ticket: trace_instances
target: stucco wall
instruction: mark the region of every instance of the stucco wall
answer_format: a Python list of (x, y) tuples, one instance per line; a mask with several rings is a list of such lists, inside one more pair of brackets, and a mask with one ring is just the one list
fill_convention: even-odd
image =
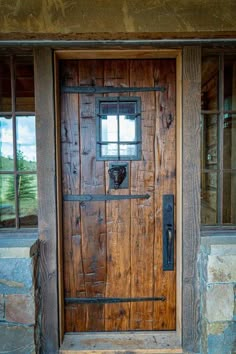
[(139, 37), (158, 38), (172, 36), (192, 36), (195, 31), (199, 36), (227, 34), (232, 36), (236, 28), (236, 0), (230, 0), (149, 0), (36, 0), (0, 0), (0, 38), (34, 38), (44, 34), (48, 37), (59, 35), (64, 38), (67, 36), (72, 37), (93, 35), (104, 38), (122, 37)]

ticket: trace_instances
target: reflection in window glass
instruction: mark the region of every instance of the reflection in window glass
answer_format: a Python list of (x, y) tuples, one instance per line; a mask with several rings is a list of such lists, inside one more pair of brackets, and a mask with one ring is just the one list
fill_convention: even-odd
[(216, 115), (207, 114), (203, 114), (201, 120), (201, 161), (202, 169), (217, 169), (218, 165), (217, 152), (218, 130), (218, 116)]
[(236, 168), (236, 114), (225, 114), (224, 121), (224, 146), (223, 157), (224, 169), (232, 169)]
[(236, 164), (236, 56), (231, 54), (221, 52), (217, 55), (204, 56), (202, 63), (202, 110), (201, 133), (201, 142), (202, 194), (202, 208), (201, 215), (203, 224), (216, 224), (220, 225), (231, 224), (236, 224), (235, 210), (236, 192), (235, 184)]
[(16, 80), (15, 78), (16, 100), (16, 111), (21, 112), (34, 112), (35, 109), (34, 104), (34, 78), (33, 57), (26, 57), (22, 56), (17, 58), (15, 64), (15, 74)]
[(218, 109), (219, 104), (218, 103), (218, 95), (219, 73), (219, 57), (217, 56), (206, 56), (208, 57), (203, 57), (202, 64), (202, 80), (201, 103), (202, 110), (214, 110)]
[(235, 110), (236, 110), (236, 57), (234, 56), (225, 56), (224, 65), (224, 111)]
[(19, 201), (19, 211), (20, 227), (35, 227), (37, 224), (37, 179), (36, 175), (24, 174), (18, 176), (18, 192), (17, 190)]
[(101, 122), (101, 140), (104, 142), (114, 142), (118, 141), (118, 117), (115, 115), (108, 115), (104, 117), (102, 117)]
[(136, 137), (135, 130), (135, 119), (132, 117), (121, 115), (119, 120), (120, 126), (120, 141), (123, 142), (130, 141), (134, 142)]
[(116, 157), (118, 154), (118, 144), (114, 144), (110, 143), (109, 144), (103, 145), (101, 147), (101, 156), (105, 158), (106, 157), (112, 156)]
[(118, 107), (116, 101), (115, 103), (109, 102), (104, 102), (106, 103), (101, 103), (100, 108), (100, 114), (103, 115), (116, 115), (118, 111)]
[(0, 57), (0, 228), (6, 228), (37, 227), (37, 208), (36, 145), (35, 126), (34, 103), (34, 81), (33, 56), (12, 55)]
[(141, 105), (140, 98), (136, 97), (128, 97), (98, 98), (96, 103), (97, 123), (97, 159), (100, 160), (139, 160), (141, 153)]
[(35, 124), (35, 116), (16, 116), (16, 131), (17, 153), (17, 164), (18, 170), (32, 171), (36, 171), (36, 147)]
[(0, 112), (11, 112), (12, 110), (11, 88), (11, 74), (10, 69), (11, 61), (9, 56), (0, 58)]
[(0, 194), (0, 228), (16, 227), (15, 226), (15, 192), (14, 175), (6, 174), (2, 175), (0, 175), (0, 189), (1, 193)]
[(201, 216), (202, 224), (216, 224), (217, 222), (217, 173), (202, 173), (201, 180)]
[(135, 145), (124, 144), (120, 144), (120, 155), (123, 156), (131, 156), (135, 157), (137, 154), (137, 146)]
[(133, 114), (137, 113), (136, 110), (136, 104), (133, 102), (121, 102), (119, 105), (119, 114), (130, 115), (128, 114)]
[(236, 224), (236, 173), (224, 173), (223, 178), (223, 223)]
[(13, 150), (13, 134), (12, 117), (6, 117), (0, 116), (0, 170), (8, 171), (12, 171), (14, 169)]

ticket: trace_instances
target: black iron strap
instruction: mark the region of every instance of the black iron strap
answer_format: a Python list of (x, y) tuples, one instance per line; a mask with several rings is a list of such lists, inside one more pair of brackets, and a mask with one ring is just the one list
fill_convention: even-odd
[(149, 199), (151, 195), (147, 194), (135, 195), (109, 195), (111, 194), (106, 195), (98, 194), (93, 195), (87, 194), (83, 194), (85, 195), (64, 195), (63, 200), (66, 201), (77, 201), (81, 202), (100, 201), (106, 201), (117, 200), (136, 199)]
[(134, 302), (156, 301), (165, 301), (167, 297), (163, 296), (159, 296), (161, 297), (150, 297), (130, 298), (65, 298), (65, 303), (68, 304), (102, 304), (115, 303)]
[(164, 87), (155, 86), (153, 87), (126, 87), (100, 86), (61, 86), (61, 92), (65, 93), (69, 93), (90, 94), (96, 94), (113, 93), (134, 92), (145, 92), (158, 91), (163, 92), (167, 89)]

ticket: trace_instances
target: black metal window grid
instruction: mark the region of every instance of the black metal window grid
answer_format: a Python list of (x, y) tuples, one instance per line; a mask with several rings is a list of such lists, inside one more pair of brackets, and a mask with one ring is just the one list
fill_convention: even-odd
[(120, 96), (118, 97), (110, 97), (96, 98), (96, 156), (97, 160), (141, 160), (141, 101), (140, 97), (126, 97)]

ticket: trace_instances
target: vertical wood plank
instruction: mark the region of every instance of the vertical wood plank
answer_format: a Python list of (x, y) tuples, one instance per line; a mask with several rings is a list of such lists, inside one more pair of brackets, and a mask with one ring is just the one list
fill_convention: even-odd
[[(107, 273), (106, 296), (109, 297), (130, 297), (130, 200), (116, 201), (106, 202), (107, 206), (106, 210), (107, 220)], [(117, 87), (122, 86), (129, 86), (129, 64), (127, 60), (104, 60), (104, 85)], [(113, 330), (126, 330), (130, 329), (129, 319), (130, 315), (130, 303), (121, 303), (119, 304), (107, 304), (105, 307), (106, 322), (105, 320), (105, 329), (110, 331)], [(113, 190), (115, 189), (109, 190), (109, 184), (108, 173), (109, 163), (106, 163), (106, 191), (110, 194), (129, 194), (129, 189)], [(114, 97), (114, 94), (109, 95)], [(127, 96), (126, 92), (124, 95)]]
[(55, 177), (55, 131), (54, 110), (53, 87), (53, 76), (52, 53), (49, 48), (38, 48), (34, 50), (35, 66), (35, 89), (36, 121), (37, 154), (38, 178), (38, 217), (39, 223), (38, 227), (39, 233), (39, 281), (39, 305), (40, 311), (38, 320), (40, 332), (39, 337), (39, 351), (43, 353), (57, 353), (59, 343), (58, 330), (58, 305), (57, 282), (57, 259), (56, 204)]
[[(154, 152), (155, 112), (155, 97), (154, 92), (138, 93), (141, 98), (142, 140), (142, 161), (133, 161), (131, 164), (131, 194), (143, 194), (148, 193), (151, 197), (146, 200), (131, 200), (131, 271), (132, 275), (131, 280), (131, 297), (153, 297), (153, 257), (154, 225), (155, 221), (154, 210)], [(145, 87), (150, 87), (154, 85), (153, 72), (153, 64), (152, 60), (130, 60), (130, 86)], [(153, 302), (143, 302), (141, 303), (131, 303), (131, 328), (141, 330), (153, 330)]]
[[(61, 99), (61, 155), (62, 181), (62, 194), (80, 194), (81, 190), (81, 183), (80, 179), (81, 175), (80, 156), (80, 126), (78, 117), (79, 115), (79, 96), (76, 94), (62, 94)], [(63, 259), (64, 267), (64, 297), (70, 297), (85, 296), (85, 278), (82, 257), (81, 214), (79, 203), (73, 202), (63, 202), (63, 243), (64, 255)], [(65, 331), (84, 331), (86, 320), (86, 307), (81, 305), (65, 305)], [(63, 82), (68, 85), (78, 85), (79, 80), (78, 67), (78, 61), (67, 61), (61, 63), (60, 75)]]
[(154, 255), (154, 296), (165, 296), (167, 301), (154, 303), (154, 323), (153, 328), (156, 330), (174, 330), (176, 326), (176, 284), (175, 275), (176, 263), (173, 271), (163, 271), (163, 243), (162, 218), (163, 210), (162, 199), (164, 194), (176, 194), (176, 65), (175, 60), (161, 60), (155, 61), (154, 72), (154, 76), (160, 86), (164, 86), (166, 89), (164, 93), (156, 92), (156, 111), (155, 134), (155, 226)]
[[(81, 204), (81, 226), (83, 263), (85, 284), (85, 292), (87, 297), (104, 297), (105, 293), (106, 271), (106, 217), (105, 202), (86, 202)], [(96, 161), (96, 126), (95, 103), (96, 95), (86, 94), (81, 94), (80, 99), (79, 117), (80, 123), (81, 173), (81, 194), (105, 194), (104, 161)], [(103, 61), (89, 60), (79, 60), (79, 85), (90, 85), (93, 83), (99, 86), (103, 86)], [(85, 307), (87, 307), (85, 329), (87, 331), (104, 331), (104, 304), (90, 304)]]
[(199, 284), (198, 261), (200, 241), (200, 145), (200, 117), (201, 99), (200, 95), (201, 91), (201, 47), (185, 47), (183, 50), (183, 346), (186, 351), (199, 352), (200, 329), (199, 300)]

